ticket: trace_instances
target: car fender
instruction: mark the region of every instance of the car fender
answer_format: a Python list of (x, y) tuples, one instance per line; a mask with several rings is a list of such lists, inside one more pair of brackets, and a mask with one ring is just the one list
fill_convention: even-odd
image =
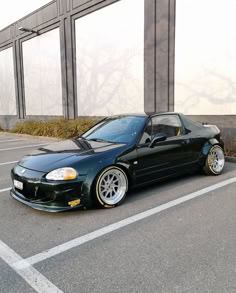
[(132, 176), (130, 170), (130, 164), (123, 162), (114, 160), (114, 158), (106, 158), (108, 159), (103, 159), (97, 162), (97, 164), (93, 167), (89, 169), (82, 187), (82, 194), (84, 198), (83, 202), (86, 207), (88, 207), (92, 206), (92, 194), (94, 190), (94, 186), (95, 180), (98, 174), (99, 174), (106, 168), (111, 166), (115, 166), (119, 167), (125, 171), (127, 175), (131, 178)]
[(221, 144), (216, 138), (212, 138), (208, 140), (204, 145), (202, 149), (200, 154), (199, 161), (201, 165), (205, 164), (205, 161), (207, 156), (210, 149), (213, 145), (221, 145)]

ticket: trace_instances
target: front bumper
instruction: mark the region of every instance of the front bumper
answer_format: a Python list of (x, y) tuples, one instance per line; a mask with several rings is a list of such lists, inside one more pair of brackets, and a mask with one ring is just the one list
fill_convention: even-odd
[(22, 203), (35, 209), (50, 212), (60, 212), (68, 210), (77, 209), (84, 206), (81, 204), (79, 204), (74, 207), (66, 206), (60, 206), (55, 202), (52, 204), (45, 204), (47, 203), (41, 204), (37, 203), (27, 200), (14, 190), (12, 189), (10, 192), (11, 196), (15, 199)]
[[(35, 171), (23, 168), (21, 166), (17, 165), (11, 172), (12, 181), (16, 180), (23, 183), (23, 190), (20, 190), (13, 185), (13, 187), (10, 192), (11, 196), (22, 203), (36, 209), (52, 212), (57, 212), (74, 209), (84, 206), (84, 200), (85, 196), (82, 192), (83, 185), (85, 177), (81, 176), (75, 180), (67, 181), (66, 182), (62, 181), (58, 182), (48, 181), (44, 178), (45, 173)], [(26, 170), (22, 176), (22, 169)]]

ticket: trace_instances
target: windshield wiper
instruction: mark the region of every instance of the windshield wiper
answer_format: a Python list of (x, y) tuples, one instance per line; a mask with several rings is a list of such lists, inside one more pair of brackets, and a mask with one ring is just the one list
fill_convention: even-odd
[(87, 140), (99, 142), (103, 142), (114, 143), (113, 141), (106, 140), (98, 138), (93, 138), (91, 139), (87, 139)]

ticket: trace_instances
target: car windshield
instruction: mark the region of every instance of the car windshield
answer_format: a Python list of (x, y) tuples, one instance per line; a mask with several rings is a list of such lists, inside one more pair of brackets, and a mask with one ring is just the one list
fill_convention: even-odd
[(146, 117), (138, 116), (121, 116), (117, 117), (111, 117), (104, 120), (99, 123), (82, 135), (81, 137), (87, 140), (101, 141), (105, 141), (119, 143), (130, 143), (134, 141), (139, 133), (143, 129)]

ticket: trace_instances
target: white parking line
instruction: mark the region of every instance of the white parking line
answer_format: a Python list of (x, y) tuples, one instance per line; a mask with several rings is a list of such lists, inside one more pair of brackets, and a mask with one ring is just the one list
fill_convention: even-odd
[(0, 193), (3, 192), (11, 190), (11, 187), (3, 189), (2, 190), (1, 188)]
[(9, 139), (7, 140), (0, 140), (0, 143), (11, 142), (19, 141), (23, 141), (26, 139)]
[(59, 254), (97, 238), (112, 232), (128, 225), (136, 222), (156, 214), (160, 212), (183, 203), (190, 200), (198, 197), (202, 195), (223, 187), (232, 183), (236, 182), (236, 177), (229, 179), (224, 181), (202, 189), (177, 199), (164, 204), (133, 216), (129, 217), (125, 219), (95, 231), (62, 244), (48, 250), (46, 250), (40, 253), (21, 261), (12, 265), (17, 269), (24, 269), (31, 265), (35, 264)]
[(17, 163), (19, 161), (12, 161), (10, 162), (0, 163), (0, 166), (11, 164)]
[(18, 149), (27, 148), (41, 146), (46, 145), (46, 143), (42, 144), (31, 145), (16, 147), (10, 148), (0, 149), (0, 153), (2, 151), (14, 150)]
[(32, 266), (28, 266), (26, 269), (20, 270), (16, 269), (13, 265), (15, 262), (19, 262), (23, 259), (4, 243), (0, 240), (0, 258), (1, 258), (19, 275), (37, 292), (40, 293), (64, 293), (53, 284), (50, 281), (34, 268)]

